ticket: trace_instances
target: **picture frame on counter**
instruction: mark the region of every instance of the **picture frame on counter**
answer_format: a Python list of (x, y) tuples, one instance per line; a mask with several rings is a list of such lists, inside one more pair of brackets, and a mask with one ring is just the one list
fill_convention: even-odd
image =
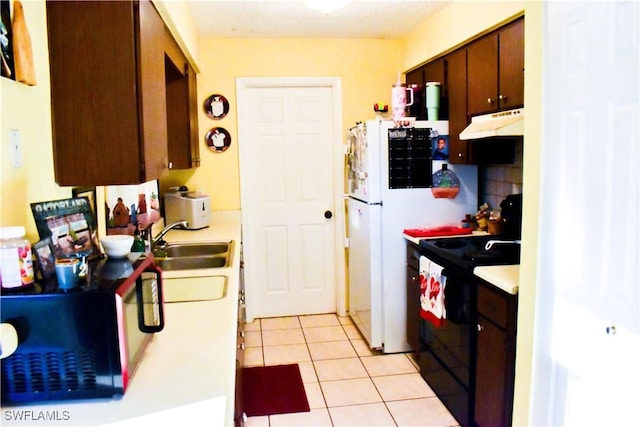
[(96, 187), (76, 187), (72, 189), (72, 198), (85, 197), (88, 199), (91, 209), (94, 215), (97, 215), (96, 194)]
[(50, 238), (53, 244), (54, 255), (55, 259), (81, 257), (91, 260), (102, 256), (99, 243), (97, 225), (88, 197), (83, 196), (72, 198), (31, 203), (31, 208), (40, 240)]
[(33, 245), (33, 253), (36, 259), (37, 271), (39, 271), (43, 280), (47, 280), (55, 274), (55, 256), (53, 244), (51, 237), (47, 237), (40, 240)]

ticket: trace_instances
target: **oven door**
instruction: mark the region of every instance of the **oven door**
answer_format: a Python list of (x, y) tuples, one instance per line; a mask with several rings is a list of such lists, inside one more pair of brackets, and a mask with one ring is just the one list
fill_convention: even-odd
[(422, 376), (462, 426), (473, 425), (473, 381), (475, 369), (475, 334), (472, 328), (478, 323), (472, 318), (475, 316), (473, 308), (476, 303), (476, 292), (470, 275), (459, 269), (447, 268), (445, 264), (442, 275), (446, 276), (445, 297), (446, 321), (441, 325), (437, 325), (428, 320), (421, 319), (420, 331), (421, 349), (419, 361)]

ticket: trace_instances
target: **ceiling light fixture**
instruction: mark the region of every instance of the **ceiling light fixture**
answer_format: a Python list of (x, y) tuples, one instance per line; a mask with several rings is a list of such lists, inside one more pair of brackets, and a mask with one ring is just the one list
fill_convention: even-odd
[(320, 11), (326, 14), (329, 14), (334, 11), (341, 8), (346, 7), (350, 0), (304, 0), (305, 5), (312, 9)]

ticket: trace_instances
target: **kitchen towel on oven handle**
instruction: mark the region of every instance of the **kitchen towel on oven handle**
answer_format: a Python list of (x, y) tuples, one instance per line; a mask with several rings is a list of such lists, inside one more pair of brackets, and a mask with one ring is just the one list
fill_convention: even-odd
[(420, 313), (422, 318), (431, 322), (434, 326), (439, 327), (444, 325), (446, 321), (445, 294), (446, 277), (443, 273), (443, 267), (421, 255), (420, 260)]

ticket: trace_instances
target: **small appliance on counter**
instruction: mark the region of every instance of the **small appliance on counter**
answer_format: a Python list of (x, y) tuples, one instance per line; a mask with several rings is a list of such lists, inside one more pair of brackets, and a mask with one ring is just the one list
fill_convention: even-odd
[(186, 229), (192, 230), (196, 230), (208, 227), (210, 222), (210, 200), (209, 196), (202, 193), (190, 191), (184, 186), (177, 188), (172, 188), (173, 192), (166, 193), (164, 196), (165, 222), (169, 224), (182, 220), (186, 220), (188, 224)]
[(39, 283), (33, 291), (0, 296), (0, 311), (3, 335), (8, 330), (15, 336), (17, 344), (1, 352), (2, 377), (1, 398), (3, 405), (16, 405), (28, 402), (95, 399), (107, 399), (123, 395), (153, 336), (164, 328), (162, 277), (160, 269), (155, 266), (153, 255), (132, 260), (126, 258), (111, 260), (107, 258), (91, 262), (91, 274), (85, 284), (68, 292)]
[(513, 194), (505, 197), (505, 199), (500, 203), (503, 225), (502, 234), (504, 238), (514, 239), (518, 240), (521, 238), (522, 220), (522, 194)]

